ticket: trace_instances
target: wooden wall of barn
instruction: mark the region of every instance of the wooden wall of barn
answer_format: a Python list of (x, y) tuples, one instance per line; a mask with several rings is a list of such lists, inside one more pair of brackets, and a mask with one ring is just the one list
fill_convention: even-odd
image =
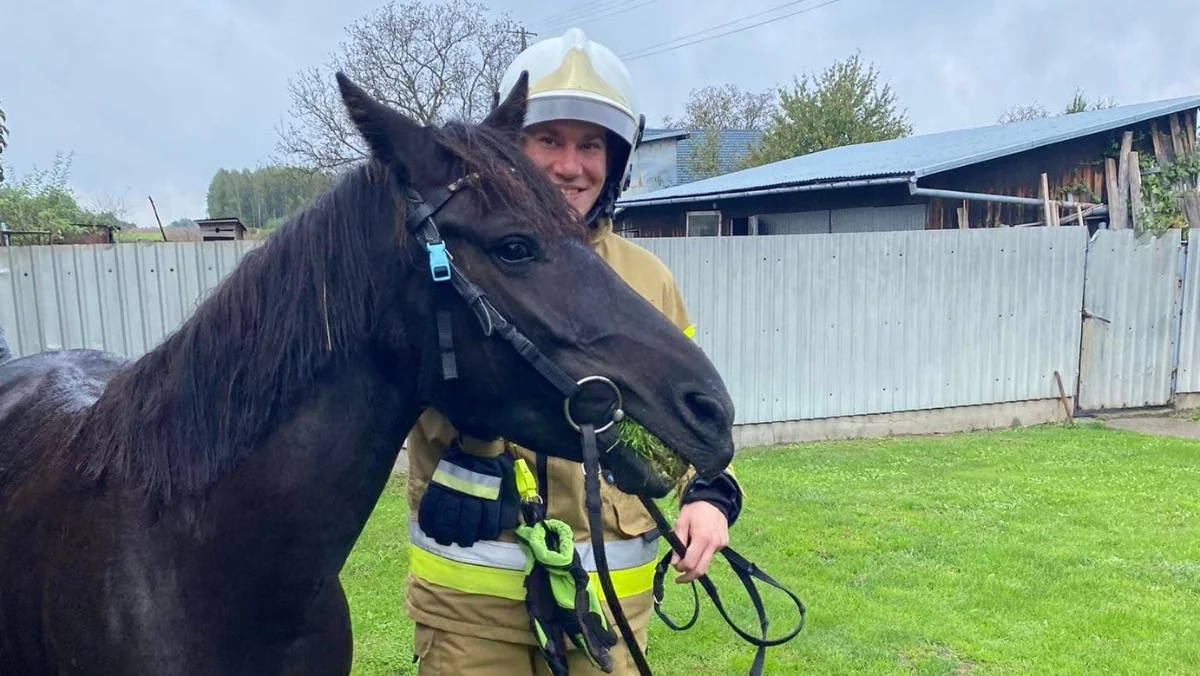
[[(1152, 126), (1170, 144), (1169, 115), (1154, 120), (1027, 151), (1019, 154), (980, 163), (919, 180), (922, 187), (1036, 198), (1041, 199), (1041, 174), (1046, 173), (1051, 198), (1107, 204), (1109, 199), (1106, 183), (1105, 158), (1118, 155), (1123, 132), (1134, 131), (1133, 151), (1154, 157), (1155, 145), (1151, 133)], [(1042, 206), (1006, 204), (973, 200), (968, 202), (968, 225), (973, 228), (1043, 222), (1044, 218)], [(960, 199), (931, 198), (927, 228), (932, 229), (959, 228), (958, 209), (964, 205)], [(1196, 123), (1189, 110), (1177, 119), (1185, 128)], [(1060, 220), (1066, 221), (1069, 215), (1063, 211)]]

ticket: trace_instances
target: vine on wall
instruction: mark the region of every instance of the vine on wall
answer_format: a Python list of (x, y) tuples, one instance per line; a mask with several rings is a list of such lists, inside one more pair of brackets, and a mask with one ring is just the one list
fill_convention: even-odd
[(1182, 206), (1183, 197), (1189, 193), (1198, 193), (1197, 179), (1200, 175), (1200, 155), (1194, 154), (1180, 158), (1164, 167), (1160, 166), (1152, 155), (1144, 154), (1139, 157), (1139, 163), (1143, 172), (1141, 179), (1142, 189), (1143, 213), (1138, 215), (1137, 221), (1141, 229), (1161, 234), (1172, 228), (1187, 229), (1189, 224)]

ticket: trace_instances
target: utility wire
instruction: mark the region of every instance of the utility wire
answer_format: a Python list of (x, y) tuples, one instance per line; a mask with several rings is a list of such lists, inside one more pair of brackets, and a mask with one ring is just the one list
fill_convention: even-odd
[(790, 1), (753, 14), (720, 24), (695, 32), (629, 52), (626, 55), (630, 55), (650, 50), (711, 32), (717, 29), (730, 26), (751, 19), (778, 11), (785, 8), (810, 1), (811, 0), (790, 0)]
[(605, 11), (621, 4), (638, 1), (636, 0), (597, 0), (592, 2), (586, 2), (562, 12), (550, 15), (537, 20), (533, 25), (542, 26), (555, 25), (578, 16), (584, 16), (592, 12)]
[(627, 5), (623, 7), (611, 7), (609, 12), (591, 16), (585, 16), (576, 17), (576, 19), (559, 22), (544, 30), (550, 32), (563, 29), (572, 26), (581, 26), (602, 19), (613, 17), (644, 6), (657, 2), (659, 0), (634, 0), (635, 4)]
[(827, 0), (820, 4), (800, 9), (781, 16), (746, 26), (676, 45), (659, 49), (655, 48), (708, 32), (715, 29), (737, 23), (789, 5), (795, 4), (806, 0), (795, 0), (767, 11), (752, 15), (669, 41), (623, 54), (621, 58), (626, 61), (634, 60), (697, 44), (765, 25), (839, 2), (842, 0)]
[[(581, 4), (567, 9), (567, 10), (555, 13), (541, 18), (532, 23), (535, 25), (540, 25), (545, 22), (551, 22), (559, 20), (563, 17), (571, 15), (581, 11), (585, 11), (599, 5), (612, 4), (613, 0), (598, 0), (591, 2), (585, 2)], [(620, 2), (624, 0), (616, 0), (616, 2)]]

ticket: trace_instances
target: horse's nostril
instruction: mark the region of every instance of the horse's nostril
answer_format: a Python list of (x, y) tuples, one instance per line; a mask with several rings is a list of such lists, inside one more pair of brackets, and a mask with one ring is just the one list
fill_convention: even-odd
[(684, 391), (682, 395), (682, 405), (698, 425), (724, 425), (728, 424), (728, 413), (718, 400), (706, 394), (696, 391)]

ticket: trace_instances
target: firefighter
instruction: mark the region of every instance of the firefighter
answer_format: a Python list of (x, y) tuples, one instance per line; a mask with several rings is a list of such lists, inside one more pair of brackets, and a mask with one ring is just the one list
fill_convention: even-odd
[[(521, 458), (537, 477), (546, 517), (569, 524), (582, 562), (597, 589), (594, 560), (591, 556), (582, 464), (543, 455), (500, 440), (481, 440), (460, 436), (442, 415), (430, 408), (423, 413), (406, 441), (409, 455), (410, 569), (406, 591), (406, 611), (415, 623), (414, 654), (421, 674), (532, 676), (551, 673), (525, 603), (525, 551), (512, 532), (520, 524), (514, 460)], [(529, 73), (529, 96), (523, 143), (526, 155), (559, 187), (566, 201), (588, 225), (592, 247), (629, 284), (689, 335), (694, 332), (682, 296), (669, 270), (656, 256), (613, 232), (613, 206), (629, 176), (633, 155), (644, 126), (628, 71), (613, 52), (573, 27), (562, 35), (534, 43), (515, 58), (502, 79), (500, 97), (504, 99), (523, 70)], [(610, 474), (601, 485), (605, 548), (615, 590), (643, 653), (653, 604), (651, 588), (659, 541), (654, 522), (636, 497), (617, 489)], [(741, 511), (742, 491), (731, 471), (712, 481), (701, 481), (689, 471), (680, 493), (682, 506), (674, 530), (688, 549), (686, 557), (672, 559), (681, 584), (705, 574), (713, 556), (729, 543), (728, 530)], [(568, 660), (571, 676), (602, 673), (585, 650), (572, 649)], [(619, 641), (610, 651), (614, 675), (638, 673), (627, 648)], [(603, 611), (611, 628), (613, 620), (606, 606)]]

